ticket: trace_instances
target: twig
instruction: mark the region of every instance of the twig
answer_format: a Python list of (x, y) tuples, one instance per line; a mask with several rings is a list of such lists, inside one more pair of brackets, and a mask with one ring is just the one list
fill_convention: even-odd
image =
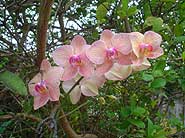
[(128, 20), (128, 16), (127, 15), (124, 19), (125, 25), (126, 33), (130, 33), (131, 31), (130, 25)]
[(36, 136), (38, 138), (42, 138), (43, 136), (43, 132), (42, 134), (43, 130), (43, 127), (46, 123), (52, 130), (53, 128), (53, 138), (58, 138), (57, 132), (58, 128), (57, 127), (57, 123), (55, 119), (55, 115), (60, 105), (60, 102), (56, 102), (54, 107), (52, 111), (51, 112), (49, 117), (47, 117), (40, 122), (37, 127)]
[(88, 104), (90, 102), (88, 101), (80, 105), (76, 108), (64, 115), (59, 117), (60, 120), (62, 118), (68, 116), (76, 111), (82, 107)]
[(80, 81), (84, 78), (82, 76), (72, 87), (67, 93), (70, 93), (78, 84), (79, 86)]

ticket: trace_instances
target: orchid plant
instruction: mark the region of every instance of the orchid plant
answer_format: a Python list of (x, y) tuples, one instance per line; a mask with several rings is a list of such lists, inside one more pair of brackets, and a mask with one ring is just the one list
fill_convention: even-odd
[[(58, 66), (52, 66), (45, 58), (42, 62), (41, 66), (40, 71), (29, 83), (29, 91), (32, 96), (34, 96), (34, 108), (35, 110), (45, 105), (49, 101), (59, 101), (60, 91), (59, 85), (62, 80), (62, 87), (67, 94), (69, 92), (71, 103), (76, 104), (80, 99), (81, 95), (86, 96), (94, 96), (98, 95), (98, 89), (108, 80), (123, 80), (125, 79), (134, 72), (143, 70), (148, 69), (151, 65), (148, 59), (153, 59), (157, 58), (163, 54), (163, 50), (160, 46), (162, 41), (162, 39), (160, 35), (152, 31), (147, 31), (144, 35), (138, 32), (126, 33), (114, 33), (109, 30), (104, 30), (101, 35), (99, 40), (95, 41), (90, 45), (87, 44), (85, 39), (82, 36), (78, 35), (73, 38), (70, 45), (64, 45), (58, 48), (52, 53), (52, 57), (54, 61)], [(75, 86), (76, 82), (82, 77), (83, 77), (80, 82)]]

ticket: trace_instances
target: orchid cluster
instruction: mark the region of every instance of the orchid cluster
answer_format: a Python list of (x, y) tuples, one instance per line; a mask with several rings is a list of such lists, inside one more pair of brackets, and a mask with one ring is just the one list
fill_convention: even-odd
[[(64, 45), (58, 48), (52, 53), (52, 57), (54, 61), (58, 66), (52, 66), (46, 59), (42, 62), (40, 70), (41, 70), (29, 83), (29, 90), (31, 95), (34, 96), (34, 108), (35, 110), (45, 105), (49, 101), (59, 101), (60, 92), (59, 85), (62, 80), (62, 87), (67, 94), (70, 90), (69, 96), (70, 95), (71, 103), (76, 104), (80, 99), (81, 95), (88, 96), (94, 96), (98, 95), (98, 89), (104, 84), (106, 80), (123, 80), (127, 78), (133, 72), (144, 70), (150, 67), (150, 63), (147, 59), (155, 59), (163, 54), (163, 50), (160, 46), (162, 39), (160, 35), (152, 31), (149, 31), (144, 34), (138, 32), (126, 33), (114, 33), (109, 30), (104, 30), (101, 35), (99, 40), (95, 41), (91, 45), (87, 44), (86, 40), (82, 36), (78, 35), (74, 37), (69, 45)], [(81, 77), (83, 79), (70, 91), (71, 89), (76, 83)]]

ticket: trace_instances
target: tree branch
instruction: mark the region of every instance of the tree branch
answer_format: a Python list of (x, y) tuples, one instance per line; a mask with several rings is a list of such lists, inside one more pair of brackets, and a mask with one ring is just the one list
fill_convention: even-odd
[(39, 15), (39, 19), (37, 29), (37, 64), (39, 67), (42, 61), (45, 57), (46, 44), (47, 40), (47, 32), (49, 19), (51, 11), (52, 3), (53, 5), (53, 0), (41, 0), (40, 10)]

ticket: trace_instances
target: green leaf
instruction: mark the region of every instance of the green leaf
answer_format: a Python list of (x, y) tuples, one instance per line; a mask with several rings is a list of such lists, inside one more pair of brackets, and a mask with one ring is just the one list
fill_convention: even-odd
[(143, 73), (142, 78), (144, 81), (150, 81), (154, 79), (152, 75)]
[(24, 83), (20, 77), (13, 73), (8, 71), (3, 71), (5, 72), (1, 72), (0, 75), (0, 81), (13, 92), (17, 94), (24, 95), (24, 96), (27, 95), (27, 89)]
[(1, 124), (0, 125), (0, 133), (1, 135), (12, 122), (12, 120), (8, 120), (10, 121), (4, 122)]
[(181, 42), (185, 41), (185, 36), (179, 36), (175, 38), (176, 43), (177, 42)]
[(180, 36), (183, 35), (184, 31), (183, 26), (181, 24), (177, 24), (174, 29), (174, 32), (176, 36)]
[(163, 29), (162, 24), (163, 26), (163, 20), (160, 18), (155, 17), (151, 16), (147, 18), (146, 19), (144, 25), (144, 26), (148, 26), (146, 27), (151, 26), (152, 26), (152, 30), (153, 30), (157, 32), (161, 31)]
[(122, 0), (122, 10), (126, 13), (127, 13), (128, 7), (128, 2), (130, 1), (126, 0)]
[(136, 6), (132, 6), (134, 7), (130, 7), (128, 10), (127, 15), (130, 16), (134, 15), (135, 14), (139, 11)]
[(129, 122), (134, 125), (140, 128), (145, 128), (145, 125), (143, 121), (134, 119), (128, 119)]
[(161, 88), (165, 86), (166, 84), (166, 80), (162, 78), (158, 78), (156, 79), (151, 83), (151, 87), (156, 89), (157, 88)]
[(152, 15), (149, 4), (147, 3), (145, 3), (143, 7), (144, 9), (143, 8), (144, 12), (144, 15), (145, 19), (150, 16)]
[(119, 7), (117, 12), (121, 19), (123, 19), (127, 16), (128, 6), (128, 0), (122, 0), (121, 6)]
[(125, 118), (129, 116), (131, 112), (129, 107), (122, 107), (120, 113), (121, 118)]
[(143, 116), (143, 114), (147, 111), (143, 108), (141, 107), (137, 107), (133, 110), (132, 114), (136, 116)]
[(100, 23), (104, 23), (106, 21), (105, 17), (106, 19), (106, 15), (108, 11), (109, 10), (107, 10), (109, 6), (109, 3), (107, 2), (103, 2), (105, 3), (100, 4), (97, 9), (96, 12), (96, 17)]
[(154, 68), (152, 74), (154, 77), (160, 77), (164, 75), (163, 72), (166, 66), (166, 61), (162, 60), (158, 61), (154, 66)]
[(148, 121), (147, 134), (148, 138), (152, 137), (154, 134), (155, 128), (151, 120), (149, 118), (147, 119)]
[(161, 0), (161, 2), (171, 2), (175, 3), (177, 1), (175, 0)]
[(182, 60), (185, 61), (185, 50), (182, 54)]
[(185, 90), (185, 79), (180, 79), (178, 80), (181, 87), (184, 92)]

